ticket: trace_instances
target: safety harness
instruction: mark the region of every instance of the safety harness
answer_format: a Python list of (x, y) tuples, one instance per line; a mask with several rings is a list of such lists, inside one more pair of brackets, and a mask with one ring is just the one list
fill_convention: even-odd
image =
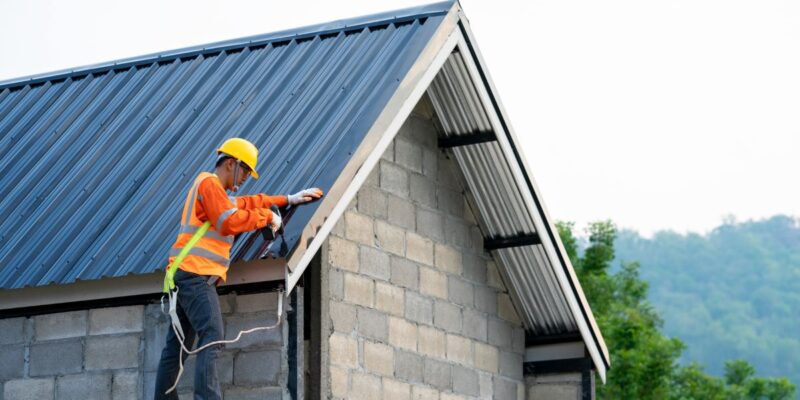
[[(283, 308), (283, 291), (278, 291), (278, 303), (277, 320), (275, 324), (269, 326), (257, 327), (242, 331), (233, 340), (221, 340), (212, 342), (192, 350), (187, 349), (184, 342), (185, 338), (177, 313), (178, 293), (179, 289), (174, 282), (174, 276), (181, 262), (190, 252), (192, 248), (203, 236), (207, 232), (210, 227), (210, 222), (206, 221), (195, 233), (181, 250), (179, 254), (168, 267), (165, 276), (163, 287), (163, 292), (166, 296), (168, 300), (168, 314), (170, 317), (172, 328), (181, 345), (181, 352), (179, 352), (179, 371), (173, 386), (168, 389), (165, 393), (166, 395), (176, 389), (183, 372), (183, 355), (184, 351), (187, 355), (193, 355), (211, 346), (225, 344), (234, 343), (240, 340), (243, 335), (262, 330), (268, 330), (273, 329), (280, 325), (282, 320)], [(161, 302), (162, 312), (164, 311), (163, 296), (162, 294)]]

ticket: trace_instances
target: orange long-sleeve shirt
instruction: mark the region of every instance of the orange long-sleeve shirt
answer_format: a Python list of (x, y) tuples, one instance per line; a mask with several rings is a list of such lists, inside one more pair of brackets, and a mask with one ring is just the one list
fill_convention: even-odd
[[(268, 225), (272, 219), (272, 212), (268, 209), (273, 205), (284, 208), (288, 203), (287, 195), (271, 196), (260, 194), (235, 197), (235, 204), (231, 201), (218, 177), (212, 176), (203, 180), (198, 187), (198, 195), (195, 207), (197, 217), (202, 221), (209, 221), (218, 233), (225, 236), (237, 234), (262, 228)], [(236, 208), (236, 210), (220, 219), (227, 211)], [(221, 226), (216, 225), (221, 222)]]

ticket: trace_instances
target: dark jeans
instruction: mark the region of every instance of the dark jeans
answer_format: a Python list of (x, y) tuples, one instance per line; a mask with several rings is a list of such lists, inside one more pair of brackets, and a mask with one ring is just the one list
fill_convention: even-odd
[[(174, 281), (179, 290), (177, 312), (185, 337), (185, 347), (191, 350), (196, 336), (199, 337), (197, 347), (223, 339), (223, 324), (219, 302), (215, 286), (207, 284), (208, 277), (194, 274), (179, 270), (175, 274)], [(221, 349), (221, 345), (214, 345), (198, 353), (194, 374), (194, 399), (201, 400), (221, 399), (221, 390), (217, 374), (216, 361)], [(170, 324), (165, 345), (161, 357), (156, 378), (155, 399), (178, 399), (177, 390), (165, 396), (164, 392), (173, 385), (178, 373), (179, 365), (180, 343)], [(183, 352), (184, 366), (187, 354)], [(184, 376), (192, 371), (184, 371)]]

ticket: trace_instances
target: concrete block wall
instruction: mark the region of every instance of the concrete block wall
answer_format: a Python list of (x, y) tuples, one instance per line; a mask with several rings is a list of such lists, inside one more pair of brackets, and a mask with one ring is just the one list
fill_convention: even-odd
[[(153, 399), (156, 371), (168, 328), (168, 317), (162, 313), (159, 304), (150, 304), (74, 311), (0, 320), (0, 400), (25, 399), (47, 400), (52, 399)], [(227, 346), (222, 353), (218, 368), (225, 400), (258, 398), (279, 399), (285, 398), (288, 374), (286, 347), (288, 331), (287, 322), (275, 330), (251, 334), (238, 343)], [(275, 323), (277, 303), (276, 292), (244, 295), (229, 294), (221, 297), (226, 338), (233, 338), (241, 330)], [(195, 356), (188, 359), (179, 387), (179, 396), (183, 399), (191, 399)]]
[[(527, 396), (527, 400), (582, 400), (582, 373), (561, 373), (559, 374), (544, 374), (532, 376), (526, 376), (525, 380)], [(594, 397), (594, 373), (591, 376), (591, 390), (592, 400)]]
[(523, 373), (524, 331), (490, 255), (483, 251), (482, 236), (465, 199), (456, 163), (437, 148), (436, 124), (429, 101), (423, 98), (329, 237), (322, 249), (322, 393), (336, 399), (524, 399)]

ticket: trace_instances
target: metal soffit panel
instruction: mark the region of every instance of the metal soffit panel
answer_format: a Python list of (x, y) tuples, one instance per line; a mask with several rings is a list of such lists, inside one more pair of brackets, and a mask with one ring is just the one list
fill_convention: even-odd
[[(335, 180), (453, 3), (448, 2), (411, 10), (416, 16), (395, 12), (386, 20), (364, 19), (319, 26), (320, 32), (291, 32), (292, 36), (268, 35), (262, 40), (227, 41), (222, 47), (194, 49), (97, 67), (0, 85), (0, 211), (5, 217), (0, 223), (0, 288), (20, 288), (153, 272), (165, 266), (167, 250), (174, 240), (185, 195), (197, 173), (213, 168), (215, 148), (227, 137), (240, 136), (254, 142), (261, 149), (258, 181), (249, 180), (240, 192), (284, 194), (312, 185), (327, 189)], [(303, 206), (289, 216), (285, 243), (276, 242), (276, 247), (291, 251), (315, 207)], [(256, 233), (239, 236), (233, 250), (233, 260), (251, 260), (263, 254), (264, 242)]]
[[(486, 141), (450, 148), (464, 176), (468, 190), (472, 193), (471, 200), (479, 212), (478, 219), (485, 238), (536, 234), (533, 216), (526, 206), (506, 159), (497, 141)], [(502, 274), (517, 305), (526, 328), (535, 334), (547, 335), (577, 331), (577, 325), (548, 258), (540, 245), (528, 245), (494, 250)], [(489, 119), (460, 52), (453, 52), (429, 88), (428, 93), (441, 124), (444, 138), (466, 138), (493, 132)]]

